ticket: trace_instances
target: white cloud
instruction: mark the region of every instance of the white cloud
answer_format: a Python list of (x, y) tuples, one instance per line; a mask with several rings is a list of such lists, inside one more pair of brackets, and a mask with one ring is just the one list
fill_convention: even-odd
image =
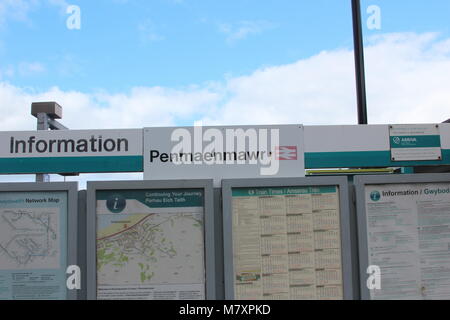
[(450, 44), (449, 39), (438, 40), (438, 35), (432, 33), (422, 34), (404, 33), (386, 35), (378, 39), (367, 51), (367, 78), (369, 109), (369, 120), (378, 123), (409, 122), (413, 123), (428, 122), (442, 122), (450, 117), (450, 92), (447, 87), (450, 79)]
[(66, 54), (61, 55), (55, 63), (54, 65), (57, 73), (61, 76), (64, 77), (73, 77), (75, 76), (84, 75), (84, 71), (82, 67), (83, 63), (81, 59), (74, 55), (73, 54), (65, 53)]
[(145, 20), (147, 21), (142, 22), (138, 25), (138, 29), (140, 37), (141, 42), (145, 44), (146, 43), (150, 42), (161, 41), (165, 39), (164, 36), (163, 36), (156, 32), (156, 29), (154, 25), (150, 20)]
[(222, 23), (218, 25), (220, 32), (226, 35), (226, 40), (228, 44), (232, 44), (239, 40), (242, 40), (246, 38), (251, 35), (259, 34), (268, 29), (273, 28), (273, 24), (269, 22), (265, 21), (243, 21), (234, 24), (226, 23)]
[(11, 65), (11, 64), (0, 67), (0, 79), (11, 79), (17, 75), (21, 77), (28, 77), (40, 74), (46, 71), (46, 67), (42, 63), (36, 62), (31, 62), (23, 61), (15, 65)]
[(8, 65), (1, 68), (0, 69), (0, 80), (6, 78), (10, 78), (14, 76), (15, 74), (15, 70), (13, 66), (12, 65)]
[(2, 26), (9, 20), (14, 20), (23, 22), (28, 21), (28, 14), (31, 9), (38, 3), (38, 0), (2, 0), (0, 3), (0, 26)]
[(23, 76), (28, 76), (38, 74), (43, 72), (46, 70), (44, 65), (38, 62), (21, 62), (18, 67), (19, 74)]
[[(231, 78), (222, 82), (205, 84), (178, 89), (158, 87), (137, 87), (126, 93), (64, 91), (55, 87), (43, 92), (22, 88), (0, 81), (0, 108), (5, 117), (0, 118), (0, 127), (4, 130), (26, 130), (35, 128), (35, 120), (30, 114), (30, 106), (33, 101), (58, 101), (64, 108), (63, 123), (73, 129), (102, 128), (127, 128), (151, 126), (169, 126), (183, 124), (193, 124), (194, 120), (203, 120), (204, 124), (263, 124), (302, 123), (307, 125), (322, 124), (356, 124), (356, 106), (353, 53), (349, 50), (340, 49), (320, 53), (312, 57), (291, 64), (260, 69), (246, 76)], [(366, 50), (369, 123), (407, 123), (440, 122), (450, 117), (450, 91), (448, 85), (450, 78), (450, 39), (440, 39), (437, 34), (411, 34), (388, 34), (371, 39)]]
[(0, 0), (0, 27), (2, 27), (9, 21), (19, 21), (29, 23), (31, 23), (29, 16), (30, 12), (38, 7), (43, 4), (47, 4), (51, 6), (59, 8), (61, 14), (65, 14), (65, 11), (68, 5), (67, 1), (63, 0)]
[[(261, 69), (248, 76), (230, 79), (225, 86), (229, 96), (215, 114), (211, 114), (204, 118), (205, 122), (221, 124), (232, 123), (302, 123), (310, 125), (319, 124), (356, 124), (356, 102), (353, 51), (343, 49), (320, 53), (308, 59), (298, 61), (292, 64)], [(405, 34), (388, 34), (372, 39), (366, 49), (366, 67), (369, 123), (403, 123), (440, 122), (450, 117), (450, 92), (447, 87), (450, 80), (450, 39), (439, 39), (438, 35), (433, 33), (423, 34), (403, 33)]]
[(156, 87), (150, 88), (142, 87), (134, 88), (128, 93), (110, 94), (106, 92), (98, 92), (89, 94), (75, 91), (63, 91), (55, 87), (45, 92), (34, 92), (27, 89), (19, 88), (4, 82), (0, 86), (1, 111), (7, 113), (8, 117), (0, 120), (0, 127), (4, 130), (33, 130), (35, 126), (35, 119), (29, 114), (32, 101), (56, 101), (63, 106), (63, 123), (71, 129), (110, 128), (127, 128), (164, 125), (174, 125), (181, 121), (187, 121), (194, 115), (202, 113), (218, 101), (218, 94), (205, 89), (197, 88), (187, 88), (183, 90), (178, 90)]
[(55, 6), (59, 8), (61, 14), (66, 14), (67, 7), (70, 5), (66, 0), (46, 0), (49, 5)]

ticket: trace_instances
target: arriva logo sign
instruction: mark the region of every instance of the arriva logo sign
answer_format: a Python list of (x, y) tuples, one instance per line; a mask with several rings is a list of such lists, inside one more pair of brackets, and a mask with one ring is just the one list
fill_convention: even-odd
[(417, 143), (417, 138), (413, 137), (403, 137), (403, 138), (396, 136), (398, 137), (394, 137), (393, 140), (394, 144), (398, 144), (397, 145), (404, 143), (406, 144)]
[(410, 143), (413, 142), (417, 142), (417, 139), (415, 138), (402, 138), (401, 141), (404, 142)]

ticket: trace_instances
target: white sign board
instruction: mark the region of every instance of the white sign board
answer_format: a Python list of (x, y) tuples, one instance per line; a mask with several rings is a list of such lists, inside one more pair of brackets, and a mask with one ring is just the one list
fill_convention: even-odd
[(221, 179), (228, 178), (286, 177), (304, 177), (304, 156), (303, 125), (281, 125), (279, 126), (264, 126), (186, 127), (144, 128), (144, 179), (149, 180), (172, 179), (187, 179), (212, 178), (216, 187), (220, 186)]
[(440, 134), (439, 129), (439, 125), (435, 124), (420, 124), (418, 125), (390, 125), (390, 144), (392, 161), (411, 161), (434, 160), (442, 160)]
[(130, 172), (142, 170), (142, 129), (124, 129), (120, 130), (73, 130), (41, 131), (0, 132), (0, 173), (23, 173), (100, 172)]
[(82, 130), (34, 131), (6, 132), (0, 132), (0, 158), (21, 158), (46, 157), (115, 156), (142, 155), (142, 129), (123, 129), (121, 130)]
[(370, 290), (371, 299), (450, 299), (450, 183), (412, 183), (406, 184), (367, 185), (365, 189), (365, 199), (369, 266), (379, 266), (381, 271), (380, 282), (380, 288)]

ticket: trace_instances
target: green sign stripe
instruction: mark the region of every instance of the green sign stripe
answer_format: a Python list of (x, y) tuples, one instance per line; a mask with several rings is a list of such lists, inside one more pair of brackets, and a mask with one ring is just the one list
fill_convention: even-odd
[(325, 152), (305, 153), (305, 168), (329, 168), (352, 167), (379, 167), (388, 166), (390, 163), (390, 151), (369, 151), (365, 152)]
[(87, 173), (116, 172), (143, 172), (143, 156), (126, 156), (108, 157), (104, 156), (102, 157), (66, 157), (44, 158), (0, 158), (0, 174), (22, 174), (45, 173), (70, 173), (74, 172)]
[(203, 195), (203, 189), (194, 189), (189, 188), (185, 189), (160, 189), (138, 190), (108, 190), (96, 191), (97, 200), (107, 201), (118, 196), (126, 200), (134, 199), (140, 202), (150, 208), (162, 208), (185, 207), (200, 207), (204, 206)]
[(232, 188), (232, 197), (242, 197), (257, 196), (255, 197), (264, 196), (274, 196), (279, 195), (283, 196), (288, 195), (316, 194), (329, 193), (336, 193), (336, 186), (295, 186), (291, 187), (270, 187), (252, 188), (254, 187), (246, 188)]
[(450, 165), (450, 150), (442, 150), (442, 161), (403, 161), (395, 162), (391, 161), (391, 155), (390, 151), (372, 151), (350, 152), (327, 152), (305, 153), (305, 168), (310, 169), (333, 168), (351, 167), (356, 168), (370, 168), (381, 167), (404, 166), (435, 165)]
[(441, 141), (439, 135), (428, 135), (424, 136), (394, 136), (390, 137), (390, 144), (391, 148), (416, 148), (437, 147), (441, 147)]
[[(0, 174), (23, 174), (46, 173), (69, 173), (73, 172), (88, 173), (115, 172), (143, 172), (143, 156), (119, 156), (117, 157), (68, 157), (46, 158), (0, 158)], [(435, 165), (450, 165), (450, 150), (442, 149), (442, 161), (412, 161), (392, 162), (390, 150), (382, 151), (317, 152), (305, 153), (305, 168), (310, 169), (333, 168), (367, 168), (400, 166)]]

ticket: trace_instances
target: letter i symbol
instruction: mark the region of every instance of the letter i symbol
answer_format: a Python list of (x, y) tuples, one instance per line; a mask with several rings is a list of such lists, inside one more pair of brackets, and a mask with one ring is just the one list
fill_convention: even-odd
[(123, 211), (126, 206), (126, 201), (124, 197), (120, 195), (113, 195), (107, 199), (106, 204), (107, 208), (112, 212), (115, 213), (119, 213)]

